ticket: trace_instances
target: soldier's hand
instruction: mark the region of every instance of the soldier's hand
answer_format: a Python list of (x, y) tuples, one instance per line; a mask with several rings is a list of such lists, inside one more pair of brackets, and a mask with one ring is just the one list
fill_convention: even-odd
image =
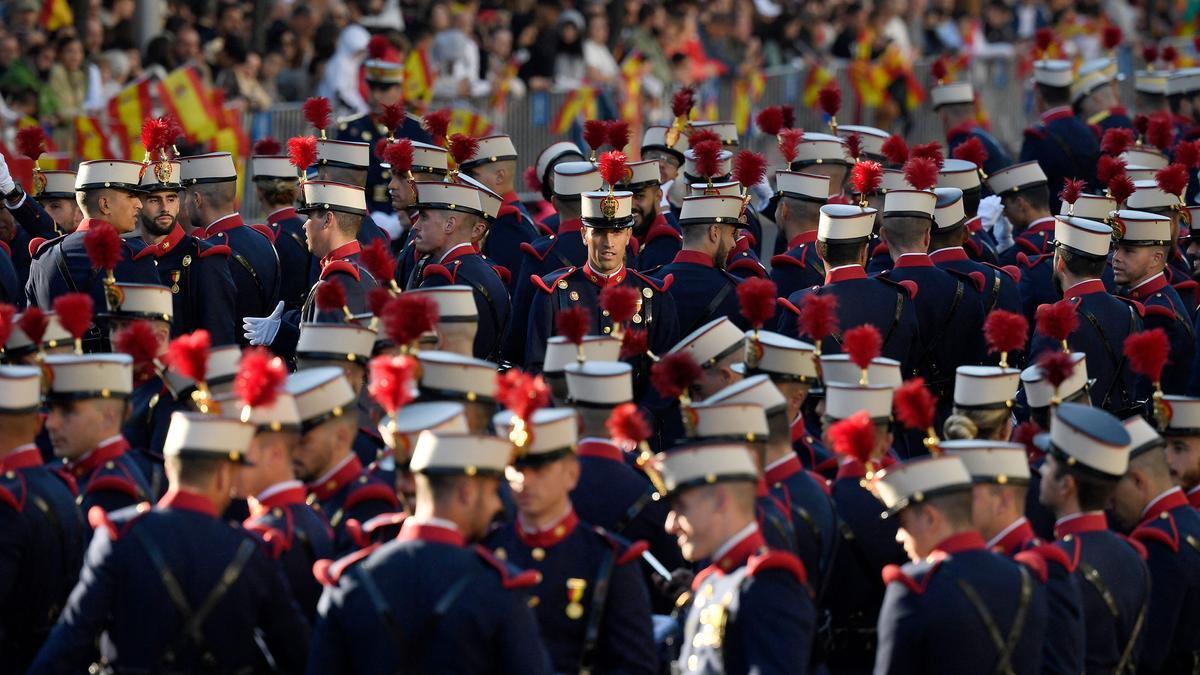
[(694, 574), (691, 569), (683, 568), (678, 568), (671, 572), (671, 577), (667, 579), (656, 573), (652, 574), (655, 585), (658, 591), (673, 602), (684, 593), (690, 590)]
[(12, 176), (4, 156), (0, 154), (0, 195), (6, 195), (12, 192), (15, 188), (15, 181)]
[(284, 304), (281, 300), (272, 313), (266, 317), (245, 317), (243, 321), (244, 337), (253, 345), (268, 345), (272, 344), (278, 332), (281, 322)]

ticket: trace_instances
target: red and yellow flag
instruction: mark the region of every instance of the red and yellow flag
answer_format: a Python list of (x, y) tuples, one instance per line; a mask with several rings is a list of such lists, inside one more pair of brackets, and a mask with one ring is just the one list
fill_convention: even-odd
[(432, 99), (435, 74), (430, 65), (427, 54), (424, 48), (417, 48), (410, 51), (404, 63), (404, 73), (403, 96), (407, 105), (414, 114), (424, 113)]
[(48, 32), (53, 32), (61, 28), (74, 26), (74, 17), (68, 0), (43, 0), (39, 13), (38, 22), (41, 27)]
[(110, 146), (108, 136), (98, 117), (83, 115), (79, 115), (74, 119), (75, 141), (75, 157), (81, 161), (120, 158)]
[[(217, 133), (220, 111), (212, 107), (212, 98), (195, 67), (189, 64), (172, 71), (159, 85), (161, 99), (168, 112), (179, 121), (188, 137), (195, 142), (207, 142)], [(140, 135), (140, 120), (136, 130)], [(131, 128), (130, 135), (135, 135)]]
[(568, 94), (557, 114), (551, 123), (551, 132), (557, 134), (563, 134), (568, 132), (572, 123), (581, 117), (585, 120), (598, 118), (598, 112), (597, 95), (595, 89), (589, 85), (583, 85)]
[(144, 157), (145, 149), (141, 146), (140, 131), (143, 120), (152, 117), (152, 80), (150, 76), (144, 75), (122, 90), (108, 101), (107, 108), (109, 118), (112, 122), (112, 130), (118, 138), (117, 143), (125, 153), (125, 157), (141, 161)]
[(498, 81), (493, 84), (493, 89), (489, 102), (491, 110), (499, 113), (505, 111), (513, 80), (517, 77), (518, 69), (518, 65), (515, 59), (510, 59), (505, 68)]
[(751, 124), (751, 110), (761, 99), (765, 89), (766, 79), (764, 74), (759, 70), (746, 77), (736, 79), (734, 83), (733, 117), (739, 136), (745, 135), (749, 132)]
[(810, 67), (806, 77), (803, 91), (802, 100), (804, 106), (810, 108), (814, 107), (817, 102), (819, 92), (826, 84), (834, 79), (833, 72), (819, 64), (813, 63)]
[(491, 133), (493, 127), (486, 117), (465, 109), (452, 109), (447, 134), (451, 135), (458, 133), (479, 138)]

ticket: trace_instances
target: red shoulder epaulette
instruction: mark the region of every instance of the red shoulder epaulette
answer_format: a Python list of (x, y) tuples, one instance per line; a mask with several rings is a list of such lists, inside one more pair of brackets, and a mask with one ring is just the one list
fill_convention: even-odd
[(386, 485), (378, 483), (367, 483), (351, 491), (347, 497), (343, 506), (343, 510), (348, 510), (359, 504), (369, 501), (383, 501), (395, 508), (400, 505), (394, 492)]
[(508, 268), (495, 262), (489, 264), (493, 270), (505, 285), (511, 285), (512, 274)]
[(817, 471), (812, 469), (806, 469), (805, 472), (809, 477), (822, 491), (827, 497), (831, 497), (832, 493), (831, 488), (827, 479)]
[(980, 256), (982, 252), (982, 248), (979, 243), (969, 238), (964, 241), (964, 248), (969, 250), (976, 257)]
[(1048, 569), (1046, 559), (1033, 550), (1028, 550), (1019, 552), (1014, 557), (1014, 561), (1030, 570), (1036, 576), (1040, 583), (1045, 583), (1048, 578)]
[(204, 259), (213, 256), (218, 256), (230, 257), (232, 254), (232, 250), (228, 245), (222, 244), (208, 246), (205, 250), (201, 250), (198, 257)]
[(551, 237), (549, 245), (545, 252), (539, 252), (533, 244), (528, 242), (522, 242), (520, 245), (521, 250), (528, 255), (534, 258), (539, 262), (543, 262), (555, 244), (557, 240), (552, 234)]
[(1143, 560), (1147, 559), (1148, 553), (1144, 545), (1138, 539), (1122, 536), (1122, 537), (1134, 550)]
[(496, 558), (491, 551), (481, 545), (476, 544), (474, 548), (475, 552), (489, 565), (500, 573), (502, 586), (506, 589), (529, 588), (541, 582), (541, 574), (535, 570), (527, 570), (511, 576), (509, 570), (505, 563)]
[(910, 299), (916, 299), (919, 289), (917, 282), (910, 280), (904, 280), (895, 283), (906, 290)]
[(349, 566), (369, 556), (380, 544), (374, 544), (368, 547), (358, 550), (335, 561), (328, 559), (317, 560), (313, 565), (313, 575), (319, 583), (325, 586), (331, 586), (336, 585), (341, 576)]
[(146, 502), (139, 503), (138, 515), (124, 522), (119, 529), (111, 520), (103, 508), (99, 506), (94, 506), (89, 509), (87, 516), (89, 526), (93, 529), (103, 528), (109, 532), (111, 539), (115, 541), (125, 534), (136, 521), (151, 511), (150, 504)]
[(682, 242), (683, 238), (681, 233), (673, 228), (667, 222), (655, 222), (647, 232), (643, 245), (647, 245), (653, 241), (660, 238), (667, 237)]
[(372, 518), (366, 522), (362, 524), (361, 528), (364, 533), (369, 536), (376, 530), (385, 527), (402, 525), (408, 515), (406, 512), (400, 511), (381, 514)]
[(1043, 140), (1045, 139), (1045, 133), (1041, 130), (1034, 127), (1029, 127), (1024, 129), (1023, 133), (1026, 138), (1030, 138), (1034, 139)]
[(888, 246), (886, 242), (881, 240), (875, 247), (872, 251), (870, 258), (872, 258), (883, 255), (883, 256), (890, 255)]
[[(323, 280), (336, 273), (342, 273), (347, 274), (353, 277), (355, 281), (360, 281), (360, 273), (357, 267), (349, 261), (343, 260), (333, 260), (324, 265), (321, 270), (319, 278)], [(426, 276), (428, 276), (428, 269), (436, 265), (430, 265), (426, 267)]]
[(576, 271), (577, 267), (569, 267), (561, 274), (557, 273), (562, 270), (557, 270), (546, 277), (551, 277), (551, 280), (548, 284), (542, 277), (535, 274), (530, 275), (531, 282), (547, 294), (553, 293), (554, 287), (558, 281), (567, 277)]
[(715, 573), (716, 567), (710, 565), (693, 576), (691, 586), (691, 590), (694, 592), (700, 588), (706, 578), (712, 574)]
[(629, 269), (629, 272), (640, 279), (656, 291), (661, 292), (666, 292), (673, 283), (674, 279), (673, 274), (669, 274), (662, 280), (661, 284), (653, 279), (635, 270)]
[(794, 257), (785, 253), (772, 256), (770, 260), (772, 267), (781, 266), (796, 266), (802, 268), (807, 267), (803, 259)]
[[(737, 241), (735, 250), (743, 251), (758, 245), (758, 241), (754, 234), (748, 229), (743, 228), (739, 230), (741, 236)], [(743, 246), (742, 242), (746, 242)]]
[(30, 240), (27, 247), (30, 257), (34, 257), (42, 245), (49, 240), (39, 237), (35, 237)]
[(987, 265), (998, 272), (1006, 274), (1015, 282), (1019, 282), (1021, 275), (1020, 269), (1013, 265), (998, 266), (990, 263), (985, 262), (984, 264)]
[(1037, 553), (1040, 557), (1048, 563), (1058, 564), (1069, 572), (1073, 572), (1074, 569), (1070, 559), (1064, 551), (1059, 547), (1051, 543), (1044, 543), (1030, 550)]
[(1134, 308), (1140, 317), (1144, 317), (1146, 313), (1146, 306), (1140, 302), (1123, 296), (1116, 296)]
[(980, 232), (982, 229), (982, 218), (977, 215), (967, 220), (964, 225), (969, 232), (974, 234)]
[(1042, 253), (1042, 249), (1027, 239), (1022, 236), (1015, 239), (1015, 244), (1024, 248), (1036, 256), (1040, 256)]
[(501, 204), (497, 213), (497, 219), (516, 214), (519, 216), (520, 210), (515, 206), (511, 204)]
[(981, 272), (977, 271), (972, 271), (967, 274), (967, 276), (975, 286), (978, 292), (983, 292), (986, 281), (985, 275)]
[(290, 549), (291, 543), (288, 536), (283, 532), (276, 528), (256, 522), (245, 526), (246, 530), (256, 533), (266, 545), (270, 556), (274, 560), (278, 560), (284, 553)]
[(78, 488), (78, 484), (74, 476), (64, 468), (51, 469), (55, 475), (65, 483), (71, 492), (72, 496), (77, 497), (79, 493)]
[(765, 553), (751, 556), (747, 564), (747, 573), (751, 578), (758, 573), (770, 570), (782, 570), (791, 574), (803, 585), (807, 584), (807, 573), (803, 563), (799, 558), (790, 553), (777, 550), (771, 550)]
[(273, 244), (275, 243), (276, 239), (275, 233), (267, 224), (257, 223), (249, 226), (252, 229), (258, 232), (264, 236)]
[(924, 593), (927, 588), (929, 582), (941, 561), (939, 560), (932, 563), (930, 567), (919, 582), (904, 572), (901, 566), (894, 564), (886, 565), (883, 569), (882, 574), (882, 578), (886, 586), (896, 581), (906, 586), (914, 593), (919, 595)]
[(100, 491), (109, 491), (120, 492), (136, 499), (139, 495), (136, 486), (129, 480), (123, 477), (114, 475), (104, 475), (96, 478), (90, 481), (84, 492), (85, 495), (94, 493)]
[(1174, 320), (1178, 318), (1174, 311), (1167, 307), (1160, 305), (1147, 304), (1143, 306), (1143, 312), (1144, 316), (1159, 316), (1170, 320)]
[(759, 278), (764, 278), (766, 275), (765, 267), (758, 261), (751, 257), (745, 252), (739, 254), (736, 261), (727, 264), (726, 271), (731, 271), (743, 269), (747, 269), (751, 271), (753, 275)]
[[(817, 475), (828, 480), (827, 476), (837, 474), (838, 464), (837, 456), (832, 456), (815, 465), (814, 470)], [(831, 490), (827, 487), (827, 491), (831, 492)]]
[(22, 510), (22, 505), (11, 491), (0, 485), (0, 503), (6, 504), (10, 506), (18, 512)]
[(1170, 522), (1172, 532), (1168, 532), (1162, 529), (1148, 525), (1139, 527), (1132, 532), (1129, 539), (1143, 544), (1154, 542), (1165, 544), (1173, 553), (1177, 553), (1179, 549), (1179, 538), (1178, 531), (1173, 519), (1171, 517)]
[(350, 539), (358, 549), (363, 549), (369, 547), (371, 543), (369, 536), (365, 533), (362, 524), (356, 519), (350, 518), (345, 521), (344, 526), (346, 533)]
[(455, 273), (444, 265), (434, 263), (426, 266), (423, 271), (422, 276), (423, 280), (435, 275), (443, 277), (453, 285), (455, 282)]
[(624, 565), (639, 559), (649, 548), (648, 541), (640, 540), (631, 543), (617, 559), (617, 565)]
[(786, 298), (780, 297), (776, 299), (776, 303), (781, 307), (799, 316), (800, 312), (799, 308), (798, 308)]
[[(134, 254), (133, 258), (136, 262), (146, 258), (156, 257), (157, 247), (152, 245), (149, 245)], [(31, 240), (31, 251), (33, 242)]]

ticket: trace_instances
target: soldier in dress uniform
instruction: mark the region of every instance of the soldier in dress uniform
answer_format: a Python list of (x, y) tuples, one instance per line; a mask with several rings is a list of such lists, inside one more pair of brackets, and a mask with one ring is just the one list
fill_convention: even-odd
[(517, 572), (485, 548), (468, 544), (483, 538), (500, 507), (497, 489), (513, 451), (509, 441), (491, 436), (424, 431), (413, 450), (411, 467), (416, 481), (415, 511), (403, 521), (398, 537), (319, 568), (318, 577), (327, 587), (321, 599), (308, 667), (310, 673), (383, 672), (409, 668), (425, 672), (515, 672), (537, 674), (554, 672), (539, 633), (534, 611), (524, 590), (536, 583), (538, 574)]
[(422, 351), (417, 354), (419, 364), (418, 399), (423, 402), (438, 401), (454, 401), (463, 405), (468, 427), (472, 434), (486, 433), (495, 409), (494, 384), (496, 372), (496, 364), (467, 356), (437, 351)]
[(1110, 504), (1120, 479), (1128, 470), (1131, 436), (1118, 420), (1106, 411), (1064, 402), (1055, 408), (1049, 433), (1038, 437), (1037, 443), (1047, 454), (1041, 468), (1040, 501), (1054, 512), (1056, 543), (1066, 554), (1079, 581), (1083, 603), (1086, 646), (1084, 653), (1086, 672), (1124, 672), (1138, 662), (1141, 654), (1151, 581), (1143, 556), (1145, 550), (1109, 530), (1104, 509)]
[(203, 242), (186, 232), (179, 222), (181, 184), (179, 162), (164, 160), (147, 165), (141, 181), (143, 207), (139, 214), (140, 234), (147, 246), (135, 256), (135, 260), (148, 259), (153, 261), (162, 285), (169, 289), (174, 304), (171, 337), (193, 332), (202, 328), (207, 330), (214, 345), (237, 343), (238, 318), (232, 314), (236, 304), (236, 290), (229, 266), (230, 249), (228, 245)]
[(962, 205), (965, 219), (964, 228), (967, 236), (962, 242), (965, 250), (973, 260), (991, 265), (998, 264), (997, 242), (992, 231), (984, 229), (982, 219), (978, 214), (984, 187), (980, 175), (981, 169), (972, 161), (950, 158), (944, 160), (938, 172), (937, 188), (956, 188), (962, 191)]
[[(1166, 261), (1172, 246), (1170, 221), (1167, 217), (1141, 211), (1121, 210), (1113, 213), (1119, 236), (1111, 262), (1116, 282), (1126, 296), (1142, 304), (1144, 309), (1144, 324), (1146, 328), (1162, 328), (1170, 340), (1171, 368), (1164, 371), (1161, 384), (1164, 392), (1174, 394), (1184, 394), (1195, 354), (1195, 337), (1188, 307), (1165, 277)], [(1149, 397), (1150, 390), (1139, 391), (1141, 398)]]
[(410, 465), (413, 451), (420, 433), (424, 431), (440, 434), (469, 434), (464, 404), (451, 401), (431, 401), (422, 403), (410, 403), (401, 408), (394, 417), (388, 416), (382, 419), (379, 426), (379, 432), (388, 448), (395, 471), (395, 489), (404, 511), (377, 516), (374, 520), (362, 524), (361, 529), (370, 540), (378, 542), (394, 538), (405, 514), (413, 514), (416, 502), (415, 479)]
[[(18, 292), (28, 280), (32, 256), (42, 242), (74, 231), (83, 217), (75, 197), (76, 172), (72, 171), (45, 171), (35, 168), (31, 196), (11, 175), (5, 159), (0, 156), (0, 195), (16, 226), (12, 239), (7, 242), (8, 253), (15, 271)], [(14, 296), (16, 304), (25, 304), (19, 293)]]
[(660, 195), (659, 208), (665, 212), (670, 211), (672, 203), (670, 197), (671, 189), (675, 184), (685, 160), (683, 153), (687, 150), (689, 145), (687, 135), (682, 133), (676, 134), (672, 145), (667, 143), (670, 127), (664, 126), (650, 126), (645, 129), (641, 142), (640, 155), (643, 160), (658, 161)]
[(825, 266), (816, 249), (817, 227), (820, 217), (820, 208), (827, 202), (829, 191), (829, 180), (826, 176), (781, 170), (776, 172), (776, 185), (778, 192), (778, 200), (775, 210), (775, 221), (780, 229), (779, 238), (787, 239), (785, 252), (771, 258), (770, 279), (776, 283), (779, 296), (785, 298), (802, 289), (821, 285), (825, 278)]
[(972, 476), (959, 458), (945, 455), (910, 460), (881, 471), (873, 486), (886, 509), (883, 517), (898, 519), (898, 536), (912, 562), (902, 566), (888, 566), (883, 572), (887, 588), (878, 620), (879, 644), (874, 667), (877, 673), (910, 672), (939, 673), (989, 672), (1041, 673), (1044, 633), (1060, 628), (1048, 624), (1045, 561), (1018, 564), (986, 549), (984, 539), (972, 525)]
[[(210, 244), (228, 246), (230, 250), (229, 265), (237, 293), (235, 317), (278, 317), (282, 314), (280, 261), (272, 242), (265, 234), (247, 225), (235, 209), (237, 173), (231, 156), (227, 152), (180, 158), (182, 183), (187, 189), (182, 210), (184, 222), (198, 238)], [(244, 345), (249, 341), (244, 339), (239, 341)]]
[[(908, 363), (918, 351), (918, 326), (912, 292), (905, 286), (882, 277), (868, 277), (863, 267), (866, 261), (866, 245), (870, 237), (876, 209), (843, 204), (827, 205), (821, 208), (816, 247), (827, 269), (824, 285), (799, 290), (787, 298), (780, 313), (778, 332), (789, 337), (798, 337), (797, 319), (805, 294), (832, 295), (838, 299), (836, 311), (839, 325), (845, 328), (870, 323), (878, 328), (883, 339), (882, 355), (902, 361), (906, 372), (911, 373), (915, 363)], [(839, 333), (824, 339), (821, 353), (833, 354), (841, 351)]]
[(1136, 671), (1146, 673), (1185, 672), (1194, 668), (1196, 655), (1200, 650), (1200, 617), (1196, 611), (1200, 604), (1200, 516), (1190, 504), (1184, 492), (1172, 482), (1164, 440), (1142, 416), (1135, 416), (1124, 422), (1132, 440), (1128, 470), (1118, 483), (1113, 502), (1113, 517), (1121, 527), (1131, 529), (1131, 539), (1140, 543), (1146, 550), (1146, 561), (1150, 576), (1149, 605), (1145, 619), (1143, 647)]
[(1135, 71), (1134, 76), (1133, 89), (1135, 93), (1134, 109), (1143, 114), (1149, 115), (1160, 112), (1170, 113), (1166, 97), (1166, 85), (1170, 70), (1161, 70), (1145, 69)]
[(569, 391), (565, 371), (569, 365), (588, 361), (611, 362), (618, 361), (622, 344), (621, 340), (610, 335), (584, 336), (582, 342), (577, 345), (564, 336), (552, 336), (547, 342), (541, 374), (551, 391), (552, 403), (557, 407), (570, 406), (573, 399)]
[(1021, 371), (1014, 368), (983, 365), (965, 365), (957, 368), (952, 413), (943, 425), (943, 437), (949, 439), (1004, 441), (1010, 438), (1013, 427), (1011, 411), (1020, 382)]
[(1010, 265), (1003, 268), (973, 260), (968, 255), (963, 245), (967, 240), (966, 218), (963, 208), (963, 191), (956, 187), (942, 188), (935, 189), (936, 199), (933, 228), (929, 246), (929, 257), (936, 267), (975, 279), (982, 277), (982, 304), (985, 314), (997, 309), (1018, 313), (1022, 312), (1021, 298), (1018, 285), (1021, 275), (1018, 268)]
[[(300, 673), (311, 632), (276, 565), (250, 534), (219, 519), (218, 515), (228, 504), (255, 427), (214, 415), (175, 413), (165, 449), (171, 490), (155, 506), (145, 503), (110, 514), (95, 509), (88, 515), (95, 529), (82, 574), (63, 613), (29, 672), (37, 674), (86, 672), (89, 662), (95, 672), (184, 672), (209, 671), (249, 672), (262, 666), (265, 648), (279, 672)], [(96, 660), (93, 650), (102, 632), (107, 634)]]
[[(1061, 551), (1037, 536), (1024, 513), (1030, 488), (1031, 473), (1025, 448), (1022, 444), (991, 440), (952, 440), (940, 442), (939, 447), (946, 455), (958, 458), (966, 467), (972, 478), (972, 523), (986, 541), (986, 549), (1011, 559), (1033, 552), (1046, 561), (1046, 595), (1049, 630), (1044, 638), (1041, 673), (1084, 673), (1084, 627), (1079, 581), (1072, 573), (1071, 563)], [(994, 385), (989, 381), (979, 388), (981, 394)]]
[(478, 310), (475, 303), (472, 287), (464, 285), (451, 285), (408, 290), (405, 293), (428, 298), (438, 307), (438, 321), (435, 329), (436, 339), (433, 349), (472, 357), (476, 337), (478, 332)]
[[(319, 180), (358, 186), (365, 185), (371, 160), (372, 148), (370, 144), (321, 138), (316, 141), (317, 154), (316, 173)], [(364, 213), (356, 234), (357, 239), (364, 247), (377, 239), (390, 243), (392, 236), (377, 224), (369, 212)]]
[(1086, 61), (1080, 66), (1070, 87), (1071, 104), (1077, 116), (1096, 132), (1097, 138), (1102, 138), (1105, 131), (1113, 128), (1136, 129), (1125, 107), (1120, 105), (1119, 94), (1114, 82), (1125, 77), (1118, 75), (1118, 65), (1112, 57), (1101, 57)]
[(1166, 438), (1167, 444), (1166, 452), (1172, 479), (1186, 494), (1189, 501), (1194, 508), (1200, 508), (1200, 399), (1188, 397), (1166, 395), (1162, 400), (1168, 405), (1171, 413), (1166, 425), (1161, 428), (1161, 434)]
[[(1194, 300), (1196, 284), (1192, 277), (1192, 264), (1180, 249), (1178, 242), (1180, 238), (1181, 226), (1190, 222), (1190, 214), (1185, 218), (1184, 193), (1170, 194), (1163, 189), (1157, 180), (1134, 180), (1135, 192), (1127, 198), (1124, 209), (1146, 212), (1166, 217), (1169, 221), (1170, 244), (1165, 255), (1166, 260), (1164, 272), (1168, 280), (1181, 296)], [(1189, 318), (1195, 312), (1189, 301)], [(1139, 155), (1146, 151), (1136, 150)]]
[(502, 203), (484, 238), (481, 253), (509, 270), (518, 270), (522, 259), (522, 244), (534, 241), (541, 234), (521, 202), (515, 190), (516, 168), (518, 155), (512, 140), (508, 135), (498, 134), (479, 138), (479, 147), (470, 159), (459, 166), (459, 171), (483, 184), (485, 188), (500, 196)]
[(64, 460), (64, 469), (73, 476), (78, 486), (77, 502), (85, 516), (94, 505), (110, 512), (151, 498), (151, 490), (147, 477), (130, 450), (129, 444), (121, 434), (121, 427), (132, 390), (132, 359), (125, 354), (96, 354), (92, 355), (48, 355), (44, 360), (50, 379), (46, 400), (49, 410), (45, 423), (56, 455)]
[(668, 263), (681, 248), (683, 237), (677, 218), (671, 210), (662, 208), (661, 170), (657, 159), (629, 163), (629, 171), (625, 179), (616, 186), (633, 194), (632, 212), (634, 217), (633, 237), (638, 243), (636, 254), (639, 271), (648, 271)]
[(394, 164), (396, 160), (405, 160), (403, 151), (398, 155), (389, 150), (384, 154), (388, 161), (384, 163), (392, 175), (388, 188), (394, 210), (399, 217), (404, 233), (392, 241), (392, 249), (396, 254), (397, 264), (396, 281), (403, 287), (421, 257), (413, 243), (411, 225), (416, 216), (416, 194), (414, 182), (433, 182), (445, 180), (448, 174), (448, 151), (440, 147), (411, 141), (412, 159), (403, 165)]
[(1018, 264), (1022, 255), (1027, 259), (1033, 259), (1047, 251), (1047, 244), (1053, 240), (1053, 214), (1050, 208), (1050, 188), (1046, 174), (1037, 163), (1032, 161), (1015, 164), (989, 175), (987, 183), (991, 191), (1001, 199), (1003, 214), (1012, 226), (1013, 245), (1001, 252), (999, 256), (999, 264), (1004, 266)]
[(250, 159), (258, 202), (267, 214), (265, 224), (271, 234), (280, 263), (281, 282), (280, 299), (284, 302), (285, 310), (298, 309), (303, 303), (319, 271), (317, 263), (318, 258), (308, 248), (304, 227), (306, 217), (297, 212), (295, 205), (301, 195), (296, 170), (286, 155), (256, 155)]
[(5, 554), (0, 558), (0, 626), (6, 646), (6, 657), (0, 672), (14, 675), (24, 672), (48, 634), (78, 576), (88, 529), (75, 504), (74, 482), (44, 465), (35, 440), (41, 425), (39, 411), (41, 388), (41, 370), (27, 366), (0, 366), (0, 532)]
[[(557, 177), (556, 168), (560, 163), (571, 162), (584, 162), (588, 158), (575, 143), (568, 141), (558, 141), (545, 148), (539, 155), (534, 166), (538, 187), (545, 201), (552, 204), (556, 195), (573, 193), (561, 193), (556, 189)], [(554, 212), (541, 220), (538, 224), (544, 236), (556, 234), (563, 219), (556, 206)]]
[(475, 297), (479, 326), (475, 342), (475, 356), (482, 358), (497, 359), (505, 330), (509, 323), (510, 305), (508, 291), (497, 271), (482, 257), (472, 242), (472, 236), (484, 213), (479, 188), (461, 183), (436, 182), (416, 182), (417, 207), (421, 215), (413, 226), (413, 240), (415, 248), (422, 257), (405, 285), (407, 289), (461, 285), (470, 285)]
[[(46, 242), (37, 252), (32, 263), (25, 291), (29, 304), (48, 311), (56, 297), (71, 292), (86, 292), (92, 296), (95, 306), (104, 306), (104, 287), (84, 247), (84, 238), (91, 228), (102, 223), (111, 224), (121, 235), (135, 232), (138, 212), (141, 208), (140, 191), (141, 163), (118, 160), (99, 160), (80, 163), (75, 186), (79, 205), (85, 217), (74, 232)], [(142, 283), (159, 283), (158, 276), (150, 260), (136, 260), (135, 256), (145, 245), (139, 238), (122, 238), (121, 256), (113, 271), (113, 276), (119, 281)], [(88, 343), (93, 343), (98, 333), (89, 333)]]
[(680, 610), (687, 609), (677, 667), (683, 672), (804, 672), (812, 653), (817, 611), (806, 588), (807, 573), (802, 562), (789, 552), (768, 549), (755, 518), (755, 485), (759, 475), (747, 447), (740, 444), (685, 445), (658, 456), (671, 507), (666, 528), (679, 539), (684, 557), (694, 563), (710, 561), (694, 578), (691, 593), (680, 597)]
[[(1076, 217), (1059, 216), (1056, 223), (1053, 267), (1057, 286), (1063, 289), (1063, 298), (1074, 306), (1079, 317), (1079, 327), (1066, 340), (1072, 349), (1087, 354), (1089, 374), (1096, 379), (1090, 393), (1093, 405), (1117, 413), (1136, 408), (1134, 375), (1123, 357), (1123, 345), (1127, 336), (1142, 329), (1141, 305), (1108, 294), (1100, 277), (1106, 265), (1112, 238), (1112, 228), (1098, 222)], [(1030, 347), (1031, 360), (1036, 360), (1044, 350), (1062, 348), (1059, 342), (1035, 330)]]
[(948, 157), (952, 155), (957, 147), (972, 139), (978, 139), (988, 155), (982, 170), (989, 175), (1009, 166), (1013, 163), (1008, 153), (995, 137), (979, 124), (976, 103), (976, 96), (971, 82), (940, 82), (930, 90), (931, 102), (945, 132)]
[(306, 501), (325, 515), (335, 532), (335, 551), (347, 552), (356, 547), (346, 528), (346, 520), (353, 519), (362, 524), (377, 515), (395, 510), (399, 506), (392, 487), (367, 473), (352, 447), (359, 421), (355, 413), (356, 394), (341, 369), (330, 367), (320, 367), (301, 371), (289, 376), (286, 390), (295, 400), (301, 418), (301, 439), (291, 459), (297, 476), (306, 483), (309, 493)]
[(1066, 179), (1083, 179), (1088, 186), (1096, 186), (1096, 166), (1099, 153), (1099, 139), (1086, 124), (1074, 115), (1070, 107), (1070, 86), (1073, 79), (1071, 62), (1063, 60), (1040, 60), (1034, 62), (1035, 104), (1040, 116), (1038, 124), (1025, 130), (1019, 162), (1037, 161), (1047, 178), (1051, 191), (1049, 205), (1056, 212), (1059, 206), (1057, 191)]
[(1167, 73), (1165, 87), (1166, 100), (1175, 130), (1176, 140), (1189, 140), (1195, 137), (1200, 121), (1200, 108), (1197, 104), (1196, 96), (1200, 93), (1200, 67), (1174, 69)]
[(843, 138), (818, 132), (805, 133), (797, 148), (795, 159), (789, 163), (789, 170), (828, 177), (829, 181), (830, 198), (842, 196), (850, 169), (851, 161), (848, 156)]
[[(638, 563), (646, 542), (629, 542), (578, 518), (569, 495), (579, 482), (580, 466), (573, 449), (578, 442), (574, 409), (540, 409), (533, 414), (528, 427), (531, 436), (524, 448), (516, 445), (515, 456), (506, 472), (516, 506), (515, 519), (489, 534), (486, 544), (498, 558), (540, 574), (539, 583), (529, 588), (530, 600), (555, 671), (656, 673), (650, 598)], [(497, 414), (492, 421), (497, 434), (507, 438), (517, 417), (507, 409)]]
[(702, 402), (720, 390), (741, 379), (741, 375), (734, 369), (735, 365), (743, 361), (743, 331), (734, 324), (728, 316), (719, 316), (694, 330), (672, 347), (668, 354), (688, 353), (701, 370), (701, 375), (689, 388), (690, 399)]

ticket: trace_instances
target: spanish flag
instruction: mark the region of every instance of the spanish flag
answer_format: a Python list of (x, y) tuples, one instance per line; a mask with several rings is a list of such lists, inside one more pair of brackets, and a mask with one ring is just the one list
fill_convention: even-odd
[(74, 17), (68, 0), (43, 0), (39, 14), (38, 22), (41, 27), (48, 32), (53, 32), (61, 28), (74, 25)]
[(451, 116), (447, 132), (448, 136), (458, 133), (477, 138), (491, 133), (493, 127), (487, 119), (481, 115), (468, 110), (460, 109), (452, 109)]
[(765, 87), (765, 77), (761, 71), (757, 71), (745, 78), (735, 79), (734, 88), (733, 117), (739, 136), (745, 136), (750, 130), (751, 110), (753, 106), (761, 100)]
[[(161, 98), (168, 112), (178, 120), (189, 138), (197, 142), (207, 142), (217, 133), (220, 111), (213, 108), (211, 96), (208, 92), (196, 68), (189, 64), (172, 71), (159, 85)], [(140, 120), (136, 129), (140, 131)]]
[(404, 64), (404, 73), (403, 96), (408, 107), (415, 113), (424, 112), (432, 100), (432, 91), (435, 75), (430, 65), (426, 51), (422, 47), (409, 52)]
[(78, 115), (74, 120), (75, 138), (75, 156), (82, 161), (119, 158), (109, 145), (108, 137), (97, 116)]
[(588, 85), (583, 85), (569, 93), (551, 124), (551, 133), (560, 134), (567, 133), (573, 123), (581, 117), (586, 120), (598, 118), (597, 94), (594, 88)]
[(237, 195), (239, 202), (243, 195), (245, 170), (244, 162), (250, 153), (250, 141), (242, 124), (242, 106), (225, 106), (223, 90), (213, 89), (211, 96), (212, 106), (220, 112), (217, 121), (217, 130), (208, 143), (209, 151), (214, 152), (227, 152), (231, 154), (235, 166), (238, 170)]
[(490, 109), (497, 112), (503, 112), (506, 108), (507, 100), (511, 90), (511, 83), (517, 77), (518, 69), (518, 65), (515, 59), (511, 59), (506, 65), (503, 74), (498, 82), (496, 82), (490, 98), (489, 105)]
[(151, 76), (143, 75), (125, 88), (108, 101), (107, 108), (109, 119), (113, 121), (112, 130), (118, 138), (119, 146), (127, 153), (123, 156), (139, 161), (144, 157), (145, 151), (141, 144), (140, 131), (143, 120), (152, 117), (152, 90), (153, 80)]
[(825, 84), (834, 79), (833, 73), (822, 65), (813, 63), (806, 76), (803, 93), (803, 106), (810, 108), (815, 106), (818, 98), (818, 94)]

